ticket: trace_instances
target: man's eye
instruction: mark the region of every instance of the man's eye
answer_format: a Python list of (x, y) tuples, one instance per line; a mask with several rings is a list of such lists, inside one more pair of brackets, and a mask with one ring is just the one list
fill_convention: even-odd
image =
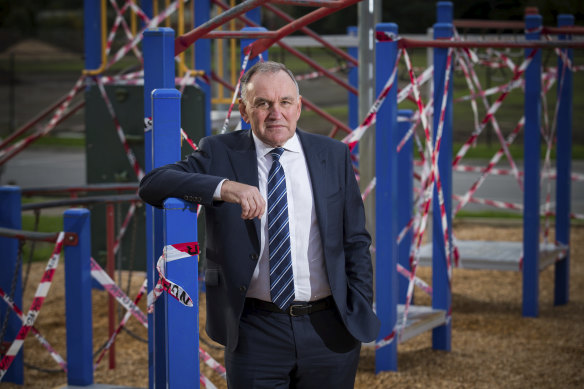
[(256, 104), (256, 108), (263, 109), (267, 109), (269, 106), (268, 102), (264, 101), (265, 102), (260, 102)]

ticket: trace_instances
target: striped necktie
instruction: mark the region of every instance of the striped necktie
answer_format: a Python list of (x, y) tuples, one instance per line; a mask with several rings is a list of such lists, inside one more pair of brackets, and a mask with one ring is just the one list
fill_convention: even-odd
[(270, 292), (272, 300), (279, 308), (285, 310), (294, 299), (294, 286), (292, 266), (287, 196), (285, 176), (284, 171), (279, 161), (284, 149), (279, 147), (270, 151), (273, 161), (268, 177), (268, 227), (269, 249), (270, 279)]

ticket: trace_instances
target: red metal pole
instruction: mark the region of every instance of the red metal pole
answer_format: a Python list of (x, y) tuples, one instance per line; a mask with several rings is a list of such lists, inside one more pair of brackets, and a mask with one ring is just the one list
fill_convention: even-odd
[(253, 39), (270, 38), (275, 36), (277, 34), (273, 31), (224, 31), (218, 30), (209, 32), (201, 37), (202, 38), (218, 39), (219, 38), (244, 38)]
[(15, 131), (0, 143), (0, 150), (9, 143), (28, 130), (34, 126), (52, 112), (61, 104), (67, 99), (67, 95), (65, 95), (55, 103), (44, 111), (39, 114), (34, 118), (17, 130)]
[[(115, 276), (114, 249), (115, 240), (114, 233), (115, 235), (114, 226), (114, 207), (113, 203), (106, 203), (106, 244), (107, 256), (106, 271), (113, 280)], [(108, 298), (108, 317), (109, 339), (115, 330), (115, 300), (113, 296), (109, 295)], [(111, 345), (109, 353), (109, 369), (115, 369), (115, 343)]]
[(321, 109), (313, 103), (306, 99), (307, 98), (302, 98), (302, 102), (304, 106), (308, 109), (312, 110), (325, 119), (331, 122), (331, 123), (347, 133), (351, 133), (352, 131), (347, 125)]
[[(277, 44), (281, 47), (307, 63), (315, 69), (323, 73), (327, 77), (338, 84), (358, 96), (358, 90), (343, 80), (333, 74), (308, 57), (297, 50), (282, 42), (278, 40), (273, 42)], [(257, 24), (246, 18), (242, 16), (238, 17), (248, 25), (253, 26), (258, 26)], [(213, 0), (215, 4), (219, 6), (224, 9), (228, 9), (227, 5), (218, 0)], [(259, 40), (253, 43), (261, 42)], [(253, 53), (250, 57), (254, 57)], [(353, 1), (360, 1), (358, 0), (350, 0)]]
[(272, 3), (291, 5), (305, 6), (324, 7), (337, 8), (340, 6), (340, 2), (336, 0), (272, 0)]
[(218, 15), (210, 20), (187, 33), (180, 36), (175, 39), (175, 56), (183, 52), (198, 39), (200, 38), (209, 32), (231, 20), (265, 3), (270, 0), (248, 0), (233, 7)]
[(490, 20), (468, 19), (453, 19), (453, 25), (458, 28), (483, 29), (502, 29), (517, 30), (521, 30), (525, 29), (525, 23), (522, 21), (496, 21)]
[[(0, 166), (1, 166), (16, 155), (30, 144), (45, 135), (40, 133), (36, 133), (27, 138), (26, 142), (22, 144), (19, 148), (9, 151), (9, 153), (0, 158)], [(85, 105), (84, 101), (78, 103), (75, 107), (72, 108), (55, 123), (55, 126), (59, 124), (68, 118), (77, 111)]]
[(326, 16), (339, 10), (357, 3), (362, 0), (339, 0), (339, 6), (334, 8), (323, 7), (311, 12), (308, 14), (300, 18), (277, 30), (277, 37), (270, 39), (261, 39), (252, 43), (252, 51), (251, 58), (266, 50), (282, 38), (291, 34), (311, 23), (321, 19)]
[(543, 31), (541, 31), (545, 34), (563, 34), (570, 35), (568, 34), (575, 35), (584, 35), (584, 26), (571, 26), (559, 27), (555, 27), (551, 26), (553, 27), (543, 27)]
[[(355, 66), (358, 66), (358, 60), (353, 57), (344, 51), (334, 46), (328, 42), (315, 32), (307, 27), (302, 27), (300, 31), (311, 37), (324, 46)], [(288, 22), (292, 22), (294, 18), (277, 8), (269, 4), (265, 4), (264, 7), (281, 18)]]
[(544, 49), (563, 48), (584, 48), (584, 41), (557, 41), (553, 42), (549, 41), (535, 41), (515, 42), (493, 41), (461, 41), (439, 40), (416, 40), (404, 38), (397, 41), (400, 48), (428, 47), (439, 48), (518, 48)]

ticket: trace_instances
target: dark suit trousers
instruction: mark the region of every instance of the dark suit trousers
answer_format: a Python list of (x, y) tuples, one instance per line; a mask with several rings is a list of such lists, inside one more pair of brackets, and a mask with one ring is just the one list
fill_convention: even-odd
[(239, 341), (235, 352), (225, 351), (228, 387), (232, 389), (278, 389), (289, 388), (302, 389), (353, 388), (357, 369), (361, 344), (350, 335), (343, 324), (335, 307), (302, 316), (292, 317), (287, 314), (271, 312), (251, 307), (246, 304), (239, 327)]

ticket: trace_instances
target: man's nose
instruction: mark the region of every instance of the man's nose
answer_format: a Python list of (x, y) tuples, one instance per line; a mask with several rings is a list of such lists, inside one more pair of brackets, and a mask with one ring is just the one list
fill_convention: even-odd
[(280, 118), (281, 116), (281, 107), (276, 104), (273, 104), (270, 108), (269, 114), (270, 118)]

